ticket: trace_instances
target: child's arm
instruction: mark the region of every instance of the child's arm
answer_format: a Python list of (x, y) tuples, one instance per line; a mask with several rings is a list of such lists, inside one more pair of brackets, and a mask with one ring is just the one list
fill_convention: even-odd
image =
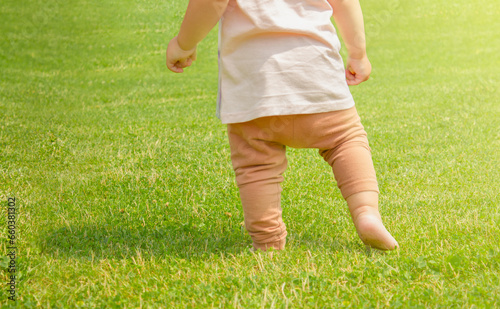
[(182, 73), (184, 68), (190, 66), (196, 58), (196, 46), (210, 31), (217, 23), (223, 14), (227, 6), (229, 0), (190, 0), (188, 6), (187, 10), (178, 35), (171, 40), (167, 49), (167, 67), (172, 71), (178, 73)]
[(366, 44), (363, 17), (360, 5), (358, 0), (328, 0), (333, 10), (333, 17), (348, 51), (348, 57), (346, 71), (346, 77), (348, 85), (356, 85), (368, 79), (371, 72), (371, 65), (366, 54)]

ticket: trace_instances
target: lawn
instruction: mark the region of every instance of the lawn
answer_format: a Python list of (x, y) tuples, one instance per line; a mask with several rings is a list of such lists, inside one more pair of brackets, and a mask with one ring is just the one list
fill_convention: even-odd
[[(243, 216), (231, 166), (226, 129), (214, 115), (217, 92), (217, 34), (216, 29), (199, 45), (197, 62), (182, 75), (167, 71), (164, 57), (167, 41), (177, 33), (187, 1), (171, 0), (160, 3), (141, 0), (23, 1), (5, 0), (0, 7), (0, 200), (3, 210), (0, 216), (0, 307), (25, 308), (360, 308), (398, 307), (407, 308), (491, 308), (500, 306), (500, 97), (498, 89), (500, 84), (500, 7), (497, 0), (387, 1), (363, 0), (369, 56), (374, 67), (371, 79), (351, 89), (369, 137), (381, 191), (381, 212), (387, 227), (400, 244), (400, 249), (389, 253), (367, 252), (358, 237), (330, 170), (315, 150), (288, 150), (289, 166), (284, 178), (282, 204), (289, 235), (286, 250), (276, 254), (250, 252), (250, 239), (241, 224)], [(9, 200), (16, 210), (15, 227), (7, 221)], [(9, 254), (14, 250), (16, 254), (14, 274)], [(16, 239), (10, 244), (8, 232), (15, 232)], [(10, 275), (15, 275), (12, 289)]]

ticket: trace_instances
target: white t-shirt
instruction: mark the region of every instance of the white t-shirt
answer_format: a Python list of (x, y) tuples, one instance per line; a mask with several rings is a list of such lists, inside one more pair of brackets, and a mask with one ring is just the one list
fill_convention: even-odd
[(230, 0), (227, 8), (219, 24), (219, 81), (217, 115), (223, 123), (232, 123), (243, 122), (265, 116), (316, 113), (347, 109), (353, 106), (354, 102), (345, 79), (344, 65), (339, 53), (340, 45), (335, 29), (331, 22), (332, 9), (327, 0)]

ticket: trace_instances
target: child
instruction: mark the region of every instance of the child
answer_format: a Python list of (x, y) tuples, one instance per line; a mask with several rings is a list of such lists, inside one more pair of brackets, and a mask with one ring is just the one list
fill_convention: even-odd
[[(298, 148), (317, 148), (324, 159), (331, 165), (340, 190), (347, 203), (358, 234), (366, 246), (382, 250), (392, 250), (399, 246), (384, 226), (378, 210), (378, 187), (365, 130), (361, 124), (348, 85), (356, 85), (368, 79), (372, 67), (366, 55), (363, 19), (358, 0), (190, 0), (179, 34), (170, 41), (167, 50), (167, 66), (172, 72), (180, 73), (196, 59), (196, 46), (219, 21), (219, 87), (217, 115), (227, 127), (233, 165), (243, 207), (246, 227), (253, 241), (254, 248), (264, 250), (272, 247), (279, 250), (284, 248), (287, 234), (281, 215), (280, 199), (283, 176), (287, 163), (285, 153), (286, 146)], [(339, 52), (340, 44), (330, 19), (332, 13), (348, 51), (347, 66), (345, 70)]]

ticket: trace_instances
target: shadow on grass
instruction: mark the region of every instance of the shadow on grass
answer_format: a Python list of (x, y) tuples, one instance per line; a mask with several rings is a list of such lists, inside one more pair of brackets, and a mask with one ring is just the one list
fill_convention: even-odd
[[(211, 255), (221, 253), (225, 254), (229, 253), (236, 254), (246, 250), (251, 247), (251, 239), (241, 228), (223, 231), (214, 231), (202, 226), (170, 224), (152, 227), (121, 225), (110, 227), (106, 223), (102, 226), (94, 225), (86, 225), (62, 227), (48, 232), (39, 243), (42, 253), (61, 258), (107, 259), (112, 258), (125, 259), (139, 254), (158, 257), (165, 256), (187, 259), (202, 259)], [(362, 252), (364, 247), (344, 239), (324, 237), (315, 237), (311, 235), (303, 235), (296, 237), (293, 233), (288, 236), (287, 248), (301, 248), (298, 250), (322, 250), (334, 252), (338, 251), (349, 252)]]
[(105, 259), (110, 258), (126, 258), (140, 254), (152, 256), (169, 256), (186, 259), (201, 258), (222, 252), (227, 253), (234, 253), (244, 251), (250, 244), (250, 239), (239, 228), (224, 232), (211, 230), (207, 228), (192, 225), (164, 224), (160, 226), (149, 227), (125, 225), (120, 225), (111, 227), (104, 224), (104, 226), (94, 225), (71, 226), (59, 228), (51, 231), (44, 235), (39, 243), (42, 253), (62, 257)]
[(289, 235), (287, 241), (287, 247), (296, 247), (300, 248), (305, 251), (312, 251), (331, 252), (331, 254), (335, 254), (338, 252), (356, 253), (363, 252), (368, 253), (365, 248), (360, 242), (354, 241), (350, 241), (346, 239), (339, 238), (321, 237), (317, 237), (305, 235), (298, 237), (293, 236), (295, 235)]

